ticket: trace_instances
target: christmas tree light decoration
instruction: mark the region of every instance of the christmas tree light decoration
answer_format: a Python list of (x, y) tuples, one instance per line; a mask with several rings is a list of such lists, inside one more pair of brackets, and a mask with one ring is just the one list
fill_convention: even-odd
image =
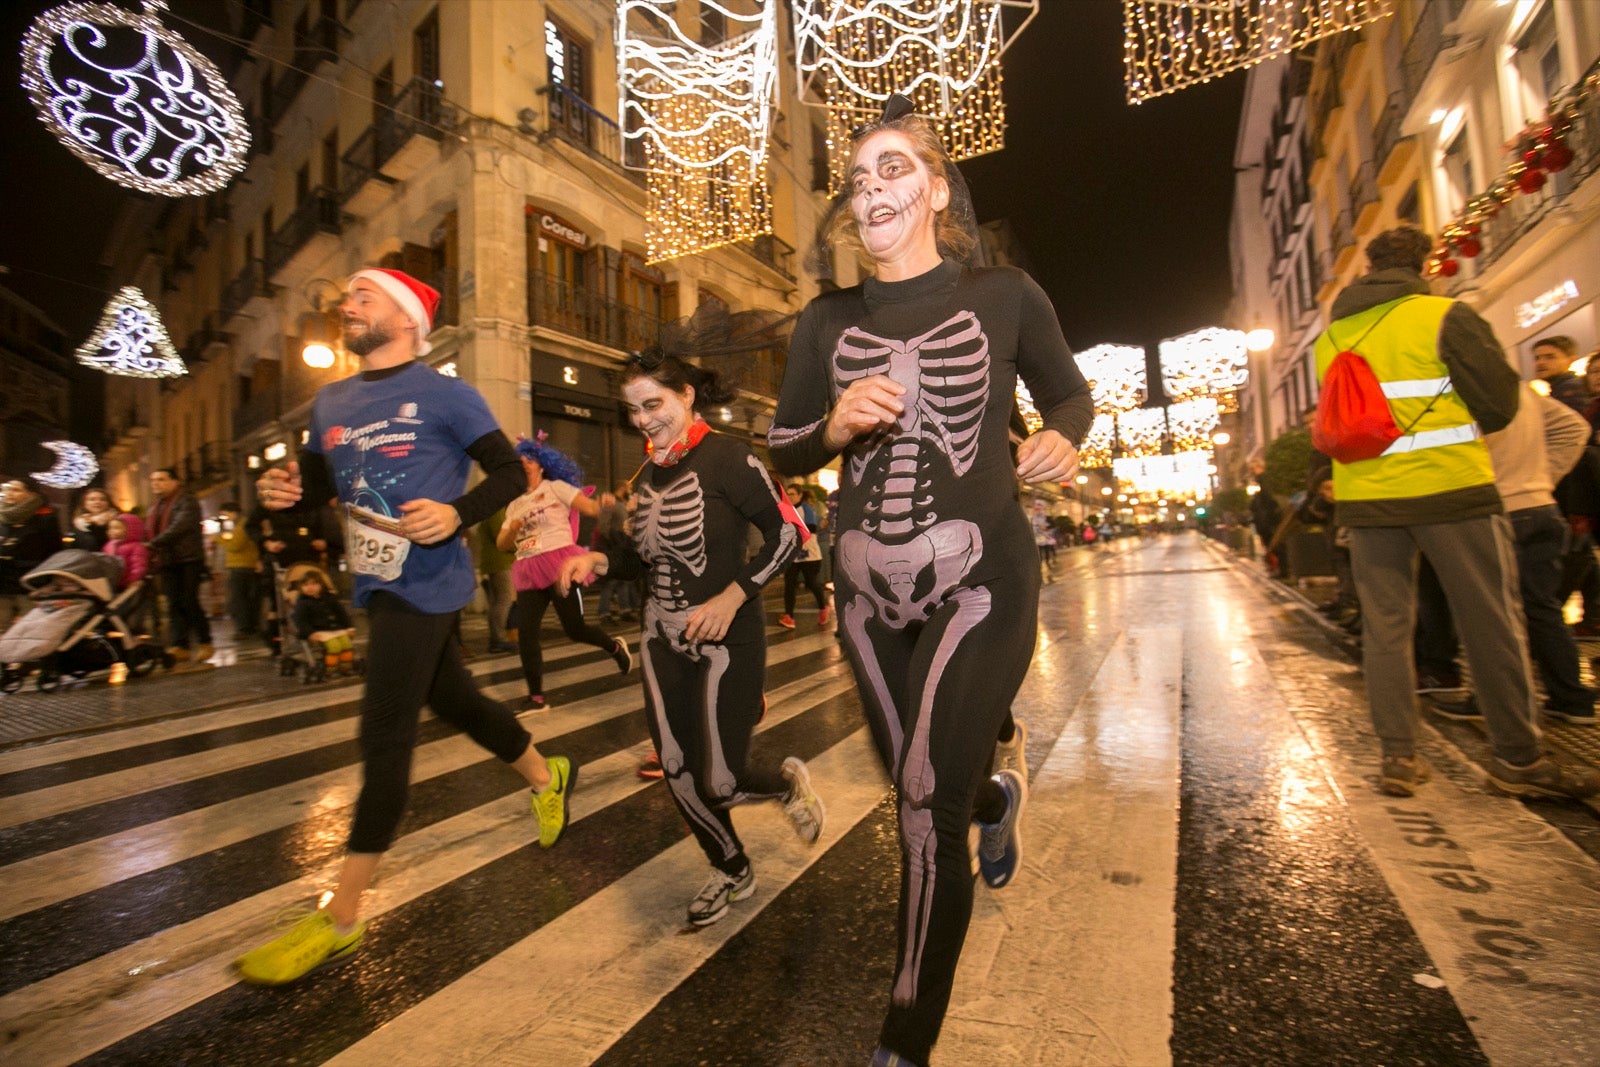
[(1124, 53), (1127, 103), (1136, 104), (1258, 64), (1340, 32), (1355, 29), (1392, 14), (1392, 0), (1124, 0)]
[(1078, 367), (1090, 384), (1096, 412), (1115, 412), (1137, 408), (1148, 396), (1145, 351), (1140, 346), (1101, 344), (1077, 353), (1074, 357)]
[(954, 161), (1003, 149), (1005, 122), (1000, 56), (1038, 11), (1038, 0), (793, 0), (797, 74), (803, 101), (826, 109), (831, 194), (842, 188), (851, 150), (851, 130), (878, 117), (888, 96), (897, 92), (913, 100), (916, 111), (930, 119)]
[(33, 472), (32, 477), (42, 485), (59, 489), (75, 489), (87, 486), (99, 471), (99, 466), (91, 450), (81, 445), (68, 441), (45, 441), (40, 444), (55, 453), (57, 458), (50, 470), (41, 472)]
[(1124, 455), (1130, 457), (1160, 456), (1166, 435), (1166, 414), (1163, 408), (1152, 408), (1137, 408), (1117, 414), (1117, 428)]
[(103, 3), (71, 3), (46, 11), (32, 22), (22, 42), (22, 84), (42, 121), (70, 151), (103, 176), (138, 191), (173, 197), (200, 195), (220, 190), (245, 167), (251, 136), (239, 102), (218, 69), (182, 38), (163, 27), (158, 18), (167, 0), (145, 0), (141, 14)]
[(1210, 451), (1212, 447), (1212, 435), (1220, 424), (1220, 411), (1217, 399), (1212, 397), (1202, 397), (1171, 404), (1167, 409), (1168, 427), (1175, 452)]
[(771, 232), (771, 209), (766, 180), (767, 146), (777, 85), (777, 4), (764, 4), (753, 14), (730, 10), (722, 0), (701, 0), (701, 6), (717, 12), (725, 23), (741, 29), (721, 42), (699, 42), (687, 36), (673, 18), (673, 0), (617, 0), (616, 42), (623, 136), (642, 145), (647, 182), (647, 259), (656, 263)]
[(1112, 451), (1114, 446), (1116, 433), (1116, 416), (1110, 413), (1095, 414), (1089, 431), (1079, 451), (1079, 463), (1084, 468), (1104, 469), (1112, 466)]
[(1243, 331), (1213, 327), (1207, 327), (1160, 343), (1158, 352), (1163, 386), (1169, 400), (1175, 403), (1202, 397), (1214, 397), (1223, 415), (1237, 410), (1237, 393), (1248, 381), (1248, 352)]
[(78, 363), (118, 375), (142, 378), (178, 377), (187, 374), (187, 368), (175, 348), (157, 311), (136, 287), (128, 286), (120, 290), (106, 306), (94, 333), (76, 352)]

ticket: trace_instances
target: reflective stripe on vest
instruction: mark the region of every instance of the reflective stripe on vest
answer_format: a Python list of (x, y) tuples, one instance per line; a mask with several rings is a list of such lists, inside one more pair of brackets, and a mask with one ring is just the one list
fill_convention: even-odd
[(1384, 396), (1389, 399), (1416, 398), (1422, 397), (1431, 398), (1453, 390), (1453, 384), (1448, 377), (1428, 379), (1416, 379), (1385, 382), (1381, 383)]
[(1470, 424), (1422, 432), (1397, 438), (1381, 455), (1388, 456), (1405, 452), (1411, 452), (1457, 444), (1475, 440), (1482, 436), (1479, 428), (1474, 422)]

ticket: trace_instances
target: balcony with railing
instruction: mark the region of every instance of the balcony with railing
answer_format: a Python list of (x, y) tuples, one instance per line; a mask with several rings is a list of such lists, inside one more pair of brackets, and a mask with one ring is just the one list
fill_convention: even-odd
[(771, 233), (759, 235), (747, 241), (738, 242), (737, 246), (761, 263), (782, 275), (785, 279), (792, 283), (797, 280), (793, 270), (794, 248)]
[(602, 292), (535, 270), (529, 274), (529, 322), (536, 327), (545, 327), (569, 334), (622, 351), (636, 351), (656, 341), (661, 322), (655, 315), (623, 302), (609, 298)]
[(1370, 159), (1360, 164), (1349, 185), (1349, 202), (1354, 219), (1353, 230), (1357, 233), (1365, 232), (1375, 216), (1379, 205), (1379, 193), (1375, 178), (1375, 165)]
[[(1483, 248), (1476, 265), (1480, 273), (1506, 254), (1513, 246), (1570, 197), (1575, 190), (1600, 170), (1600, 94), (1591, 93), (1585, 98), (1563, 140), (1574, 155), (1571, 163), (1564, 169), (1548, 177), (1543, 187), (1535, 193), (1518, 195), (1509, 200), (1497, 213), (1482, 222), (1480, 236)], [(1599, 59), (1585, 73), (1584, 78), (1593, 77), (1600, 68)]]
[(388, 186), (411, 177), (436, 155), (441, 137), (457, 120), (456, 110), (445, 101), (439, 84), (418, 78), (410, 81), (341, 157), (338, 196), (353, 214), (366, 214), (386, 197)]
[(336, 197), (330, 190), (319, 186), (312, 190), (306, 198), (271, 236), (266, 247), (266, 270), (274, 282), (285, 285), (284, 278), (301, 274), (337, 247), (342, 227), (340, 207)]
[(231, 335), (216, 328), (209, 317), (202, 326), (191, 334), (180, 353), (186, 364), (193, 366), (205, 360), (214, 346), (230, 344), (233, 339)]
[(302, 35), (297, 32), (290, 66), (280, 69), (273, 90), (270, 118), (274, 123), (287, 113), (317, 67), (324, 62), (338, 62), (338, 38), (342, 28), (336, 20), (323, 16)]
[(219, 323), (225, 327), (234, 317), (248, 312), (252, 303), (257, 300), (268, 300), (276, 294), (277, 288), (269, 282), (265, 264), (260, 259), (252, 259), (247, 262), (241, 270), (224, 288), (219, 311)]
[(578, 148), (587, 155), (599, 161), (638, 184), (645, 184), (645, 174), (636, 168), (644, 165), (644, 146), (637, 140), (625, 139), (617, 123), (597, 110), (585, 100), (559, 83), (553, 83), (539, 89), (546, 102), (546, 123), (543, 138), (557, 138)]

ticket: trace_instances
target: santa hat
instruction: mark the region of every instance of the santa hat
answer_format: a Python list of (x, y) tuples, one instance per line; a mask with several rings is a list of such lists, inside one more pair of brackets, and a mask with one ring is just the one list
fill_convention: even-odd
[(441, 298), (438, 291), (425, 283), (401, 271), (381, 268), (368, 268), (356, 272), (348, 279), (347, 286), (360, 278), (374, 284), (393, 299), (405, 314), (413, 320), (417, 327), (418, 355), (427, 355), (432, 347), (425, 339), (431, 331), (434, 316)]

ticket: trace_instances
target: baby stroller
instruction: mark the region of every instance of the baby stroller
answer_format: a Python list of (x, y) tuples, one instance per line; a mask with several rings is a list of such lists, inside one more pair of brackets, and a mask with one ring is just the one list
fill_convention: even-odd
[[(274, 568), (274, 613), (277, 620), (280, 654), (277, 660), (279, 675), (286, 677), (298, 675), (303, 683), (308, 685), (326, 680), (328, 673), (322, 643), (300, 637), (294, 623), (294, 610), (303, 580), (311, 574), (321, 578), (324, 589), (331, 590), (335, 587), (322, 568), (311, 562), (301, 562), (284, 567)], [(358, 676), (365, 673), (365, 660), (358, 656), (353, 656), (349, 665), (352, 672)]]
[(158, 643), (140, 640), (127, 621), (144, 597), (144, 582), (138, 582), (119, 592), (116, 588), (122, 573), (122, 560), (102, 553), (73, 549), (58, 551), (21, 578), (34, 606), (0, 638), (0, 692), (15, 693), (35, 666), (38, 670), (37, 688), (47, 692), (57, 689), (63, 677), (80, 678), (122, 662), (130, 676), (143, 677), (160, 665), (171, 668), (172, 660)]

